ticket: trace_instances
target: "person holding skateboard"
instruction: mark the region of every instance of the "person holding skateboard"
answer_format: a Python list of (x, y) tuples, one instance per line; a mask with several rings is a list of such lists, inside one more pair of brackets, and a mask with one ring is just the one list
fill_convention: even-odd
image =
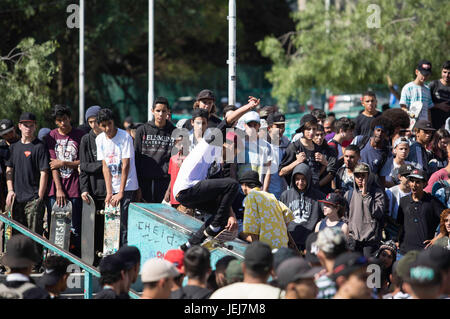
[[(13, 210), (13, 219), (21, 223), (38, 234), (43, 235), (43, 223), (45, 208), (44, 198), (46, 191), (50, 167), (48, 153), (45, 146), (34, 134), (36, 130), (36, 118), (34, 114), (26, 112), (20, 116), (18, 127), (22, 134), (21, 139), (10, 146), (11, 157), (6, 162), (6, 174), (8, 191), (6, 201), (8, 208), (14, 201)], [(40, 252), (43, 246), (39, 245)]]
[(105, 108), (100, 110), (97, 115), (97, 122), (100, 128), (103, 132), (96, 137), (97, 155), (97, 160), (102, 161), (102, 169), (106, 187), (106, 192), (105, 205), (110, 205), (114, 207), (120, 205), (120, 241), (119, 246), (127, 245), (128, 206), (134, 200), (136, 192), (139, 188), (138, 183), (135, 164), (135, 155), (132, 138), (126, 131), (116, 127), (114, 121), (113, 114), (110, 109)]
[(213, 215), (189, 238), (189, 241), (179, 247), (185, 252), (191, 246), (199, 245), (208, 237), (213, 237), (220, 233), (225, 228), (229, 230), (233, 229), (237, 226), (234, 212), (230, 218), (231, 206), (239, 191), (239, 185), (237, 181), (231, 178), (226, 178), (220, 177), (222, 162), (230, 152), (236, 152), (235, 144), (237, 139), (235, 138), (231, 141), (224, 140), (226, 127), (230, 128), (232, 124), (240, 118), (245, 113), (256, 108), (259, 103), (259, 99), (253, 97), (249, 97), (249, 101), (247, 105), (239, 108), (228, 116), (218, 125), (217, 130), (213, 130), (199, 141), (195, 148), (191, 151), (182, 164), (173, 188), (173, 194), (176, 200), (188, 208), (205, 210)]
[(79, 184), (79, 175), (78, 168), (80, 163), (79, 154), (79, 148), (82, 136), (84, 135), (83, 131), (72, 127), (71, 120), (71, 112), (69, 107), (62, 105), (56, 105), (53, 110), (53, 118), (57, 127), (50, 132), (46, 140), (50, 156), (50, 165), (53, 181), (49, 192), (50, 204), (50, 209), (47, 211), (51, 211), (55, 201), (59, 207), (64, 207), (68, 199), (72, 204), (72, 210), (71, 231), (73, 235), (70, 246), (71, 251), (78, 256), (80, 255), (81, 243), (81, 224), (82, 202), (80, 195)]

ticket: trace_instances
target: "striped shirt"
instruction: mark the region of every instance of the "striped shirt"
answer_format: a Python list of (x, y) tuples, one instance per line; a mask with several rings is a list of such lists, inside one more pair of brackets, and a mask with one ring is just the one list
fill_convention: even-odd
[(399, 104), (406, 105), (408, 111), (412, 103), (418, 101), (422, 102), (423, 106), (418, 118), (418, 120), (428, 120), (428, 109), (434, 105), (432, 100), (430, 88), (427, 85), (421, 86), (418, 85), (413, 82), (409, 82), (402, 88), (400, 101)]
[(322, 275), (322, 276), (315, 280), (315, 283), (318, 288), (318, 294), (316, 298), (317, 299), (332, 299), (336, 293), (337, 291), (335, 282), (332, 280), (326, 275)]

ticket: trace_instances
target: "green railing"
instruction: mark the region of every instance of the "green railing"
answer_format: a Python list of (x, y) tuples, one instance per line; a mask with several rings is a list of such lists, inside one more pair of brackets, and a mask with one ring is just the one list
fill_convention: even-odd
[[(6, 224), (5, 226), (10, 226), (39, 244), (56, 253), (67, 259), (81, 268), (85, 271), (84, 276), (84, 299), (92, 299), (93, 291), (93, 276), (100, 277), (99, 271), (94, 267), (84, 262), (76, 256), (56, 246), (45, 238), (25, 227), (21, 224), (9, 218), (2, 214), (0, 214), (0, 220)], [(129, 293), (130, 297), (134, 299), (139, 299), (140, 297), (138, 293), (130, 288)]]

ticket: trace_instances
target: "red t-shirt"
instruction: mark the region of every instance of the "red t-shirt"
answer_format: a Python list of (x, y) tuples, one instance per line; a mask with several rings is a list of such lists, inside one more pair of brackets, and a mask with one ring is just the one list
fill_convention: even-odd
[(449, 179), (449, 175), (445, 167), (441, 169), (432, 174), (428, 181), (428, 183), (424, 191), (430, 193), (432, 192), (432, 188), (434, 183), (440, 180), (447, 180)]
[(183, 155), (179, 153), (175, 155), (174, 155), (170, 158), (168, 170), (168, 174), (169, 174), (171, 178), (170, 183), (170, 204), (172, 205), (176, 205), (181, 204), (174, 198), (173, 193), (173, 187), (175, 182), (182, 163), (186, 157), (186, 156)]

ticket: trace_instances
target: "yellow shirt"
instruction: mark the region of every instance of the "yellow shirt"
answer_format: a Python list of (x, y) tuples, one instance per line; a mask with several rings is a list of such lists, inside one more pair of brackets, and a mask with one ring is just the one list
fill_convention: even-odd
[(245, 208), (243, 222), (243, 233), (259, 235), (259, 240), (268, 244), (272, 249), (276, 249), (288, 246), (288, 237), (286, 224), (295, 219), (291, 210), (283, 203), (277, 200), (273, 194), (262, 191), (258, 188), (253, 188), (246, 197), (244, 203)]

